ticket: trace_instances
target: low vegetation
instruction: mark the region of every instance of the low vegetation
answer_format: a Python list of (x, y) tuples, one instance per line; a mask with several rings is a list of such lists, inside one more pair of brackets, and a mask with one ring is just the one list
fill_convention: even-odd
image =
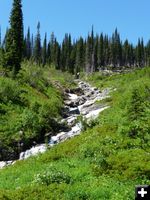
[[(49, 199), (76, 200), (80, 199), (99, 200), (128, 200), (134, 199), (135, 184), (150, 184), (150, 132), (150, 81), (150, 68), (134, 71), (128, 74), (114, 74), (110, 76), (103, 76), (98, 72), (88, 77), (88, 81), (95, 86), (99, 87), (100, 89), (108, 87), (115, 89), (111, 94), (111, 96), (107, 102), (111, 107), (104, 111), (94, 123), (92, 127), (85, 127), (84, 131), (81, 135), (58, 145), (49, 150), (44, 154), (30, 158), (24, 161), (18, 161), (12, 166), (4, 169), (0, 171), (0, 199), (13, 199), (18, 200), (22, 199), (29, 200), (42, 200)], [(2, 101), (2, 108), (10, 108), (14, 106), (11, 111), (15, 113), (13, 119), (16, 119), (15, 116), (21, 113), (21, 104), (26, 105), (30, 108), (36, 97), (42, 105), (48, 101), (53, 102), (59, 102), (60, 107), (54, 108), (57, 110), (52, 110), (53, 116), (57, 116), (59, 109), (62, 104), (58, 94), (50, 84), (50, 89), (44, 90), (41, 94), (40, 88), (43, 83), (39, 83), (35, 83), (36, 87), (29, 84), (24, 86), (25, 90), (28, 94), (25, 99), (22, 97), (24, 93), (20, 96), (24, 101), (23, 102), (16, 98), (16, 94), (12, 100), (7, 97), (11, 102), (10, 105)], [(51, 96), (49, 90), (55, 92), (55, 100), (51, 101)], [(11, 117), (7, 114), (4, 109), (2, 117)], [(7, 78), (0, 78), (7, 83)], [(13, 80), (11, 80), (13, 85), (18, 84)], [(39, 112), (35, 117), (41, 117)], [(21, 70), (20, 74), (26, 72)], [(11, 125), (12, 119), (9, 119)]]
[(17, 75), (16, 79), (11, 78), (11, 73), (2, 71), (5, 76), (0, 76), (0, 114), (1, 112), (0, 121), (0, 142), (1, 140), (0, 148), (1, 152), (0, 157), (1, 160), (15, 158), (20, 151), (27, 148), (31, 145), (33, 141), (40, 142), (44, 141), (46, 133), (54, 134), (59, 128), (59, 119), (61, 119), (63, 104), (63, 87), (69, 87), (73, 84), (72, 80), (72, 76), (67, 73), (62, 75), (62, 73), (58, 71), (51, 69), (47, 67), (44, 68), (32, 65), (29, 63), (23, 65), (20, 71)]

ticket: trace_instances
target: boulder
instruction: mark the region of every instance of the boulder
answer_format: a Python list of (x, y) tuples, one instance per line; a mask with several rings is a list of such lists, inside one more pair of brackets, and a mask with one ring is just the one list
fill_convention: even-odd
[(78, 87), (76, 88), (70, 89), (70, 93), (73, 93), (81, 96), (82, 95), (85, 93), (83, 92), (82, 88)]
[(74, 107), (76, 108), (70, 108), (69, 112), (70, 116), (72, 114), (80, 114), (80, 112), (78, 108), (79, 107)]

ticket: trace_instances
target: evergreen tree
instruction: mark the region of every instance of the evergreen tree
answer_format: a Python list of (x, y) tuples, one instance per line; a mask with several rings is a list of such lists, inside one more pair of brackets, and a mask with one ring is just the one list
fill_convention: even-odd
[(55, 63), (55, 37), (54, 32), (52, 32), (49, 46), (51, 54), (50, 52), (50, 57), (49, 60), (50, 58), (50, 63), (54, 65)]
[(134, 48), (132, 44), (130, 44), (129, 47), (129, 63), (130, 67), (135, 65), (135, 57)]
[(76, 51), (75, 66), (75, 73), (79, 72), (83, 69), (84, 65), (84, 42), (82, 37), (80, 37), (79, 41), (77, 41), (76, 47)]
[(98, 53), (99, 41), (99, 37), (97, 34), (95, 39), (94, 46), (94, 61), (95, 71), (97, 71), (99, 66), (98, 61)]
[[(71, 65), (69, 69), (70, 73), (74, 74), (76, 71), (77, 73), (76, 68), (78, 65), (79, 67), (78, 62), (78, 58), (80, 57), (77, 58), (77, 54), (76, 56), (77, 52), (77, 44), (75, 41), (72, 46), (72, 48), (70, 58), (70, 65)], [(79, 53), (78, 55), (79, 56)]]
[(146, 65), (149, 66), (150, 66), (150, 40), (149, 40), (145, 48), (146, 56)]
[(91, 44), (91, 39), (89, 35), (88, 36), (86, 43), (86, 47), (85, 60), (85, 69), (86, 73), (90, 73), (91, 71), (91, 49), (92, 51)]
[(49, 41), (47, 48), (47, 62), (49, 66), (51, 63), (51, 50), (50, 43)]
[(60, 48), (59, 43), (58, 43), (56, 38), (54, 39), (53, 52), (53, 65), (54, 65), (56, 69), (60, 69)]
[(31, 40), (31, 56), (33, 59), (34, 55), (34, 37), (32, 33)]
[(81, 57), (80, 47), (80, 43), (78, 40), (76, 43), (76, 53), (75, 62), (74, 71), (73, 71), (75, 74), (79, 72), (80, 72), (81, 64), (81, 59), (80, 55)]
[(93, 54), (94, 46), (94, 28), (92, 24), (91, 37), (91, 51)]
[(50, 42), (48, 43), (47, 52), (47, 61), (50, 66), (52, 64), (53, 65), (58, 69), (60, 69), (60, 47), (59, 43), (58, 43), (56, 38), (53, 32), (52, 31)]
[(136, 50), (136, 54), (137, 66), (140, 67), (141, 65), (142, 60), (141, 51), (141, 42), (139, 38), (138, 40), (138, 44)]
[(32, 53), (31, 40), (30, 33), (30, 29), (28, 26), (28, 29), (26, 39), (26, 54), (28, 61), (31, 57)]
[(72, 45), (71, 36), (69, 33), (68, 38), (66, 42), (67, 47), (66, 45), (66, 52), (67, 54), (66, 57), (67, 55), (66, 60), (66, 68), (69, 72), (70, 71), (71, 65), (70, 59), (71, 55)]
[(61, 47), (61, 70), (64, 71), (65, 71), (66, 67), (66, 49), (65, 40), (63, 40)]
[(42, 61), (43, 67), (46, 63), (47, 55), (47, 35), (45, 32), (45, 36), (42, 49)]
[(145, 51), (143, 38), (142, 37), (141, 44), (141, 53), (142, 61), (141, 66), (144, 67), (145, 63)]
[(5, 52), (3, 58), (3, 66), (7, 67), (6, 66), (12, 67), (10, 68), (13, 69), (14, 73), (15, 76), (15, 74), (18, 70), (20, 68), (20, 64), (19, 60), (18, 55), (16, 52), (16, 45), (15, 41), (13, 44), (12, 40), (12, 36), (11, 38), (12, 32), (11, 28), (10, 30), (9, 28), (8, 30), (5, 37)]
[(95, 63), (94, 56), (95, 58), (94, 53), (94, 36), (93, 25), (92, 28), (91, 35), (88, 35), (88, 37), (86, 43), (85, 58), (85, 65), (86, 71), (87, 73), (91, 73), (95, 71)]
[(6, 50), (6, 54), (5, 59), (6, 57), (5, 64), (10, 66), (14, 68), (15, 74), (20, 68), (20, 64), (22, 59), (23, 49), (23, 20), (22, 5), (22, 1), (20, 0), (14, 0), (13, 3), (13, 7), (11, 12), (10, 21), (10, 28), (6, 37), (7, 43), (5, 50)]
[(60, 46), (55, 37), (55, 65), (56, 69), (60, 69)]
[(107, 35), (105, 35), (104, 38), (103, 42), (104, 48), (104, 66), (109, 66), (110, 64), (110, 43)]
[(138, 119), (142, 117), (145, 109), (144, 98), (141, 94), (140, 90), (137, 88), (135, 88), (132, 92), (131, 100), (130, 105), (130, 107), (128, 109), (128, 116), (130, 121), (138, 120)]
[(65, 70), (70, 71), (71, 65), (71, 60), (70, 60), (72, 48), (71, 35), (65, 34), (65, 36), (62, 43), (61, 52), (61, 61), (62, 67), (61, 65), (62, 70)]
[(98, 65), (99, 67), (103, 67), (104, 65), (104, 42), (103, 35), (101, 32), (100, 38), (98, 44)]
[(39, 65), (41, 64), (41, 43), (40, 28), (40, 22), (38, 22), (37, 29), (37, 34), (35, 38), (34, 51), (34, 58), (35, 62)]
[(90, 71), (93, 72), (95, 71), (95, 62), (94, 57), (95, 59), (94, 45), (95, 45), (94, 40), (94, 29), (92, 25), (91, 38), (91, 67)]
[(123, 47), (123, 62), (124, 66), (129, 66), (130, 64), (130, 46), (128, 40), (125, 40)]
[(112, 36), (111, 52), (111, 65), (113, 65), (113, 67), (121, 66), (122, 62), (122, 47), (120, 39), (120, 36), (116, 28), (115, 31)]

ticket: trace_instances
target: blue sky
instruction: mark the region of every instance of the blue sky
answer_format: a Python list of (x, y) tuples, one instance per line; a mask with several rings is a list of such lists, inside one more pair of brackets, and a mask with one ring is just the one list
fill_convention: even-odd
[[(47, 32), (49, 38), (53, 30), (59, 42), (61, 42), (63, 37), (65, 33), (71, 33), (73, 40), (81, 36), (86, 37), (91, 30), (93, 24), (95, 33), (100, 33), (102, 32), (111, 35), (115, 28), (117, 27), (123, 40), (127, 38), (133, 43), (137, 43), (138, 37), (143, 37), (146, 43), (150, 37), (150, 0), (73, 0), (23, 0), (24, 26), (26, 31), (28, 26), (32, 27), (31, 28), (31, 32), (36, 33), (37, 22), (40, 21), (41, 25), (41, 34), (43, 38), (45, 32)], [(0, 0), (0, 23), (2, 30), (2, 36), (3, 36), (7, 26), (9, 26), (9, 17), (12, 5), (13, 0)]]

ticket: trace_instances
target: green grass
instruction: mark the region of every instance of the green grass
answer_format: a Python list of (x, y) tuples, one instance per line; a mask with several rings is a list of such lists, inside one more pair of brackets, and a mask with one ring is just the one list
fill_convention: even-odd
[[(0, 171), (0, 199), (12, 199), (21, 200), (19, 199), (34, 200), (56, 199), (71, 200), (85, 199), (94, 200), (134, 200), (135, 185), (144, 184), (150, 184), (150, 159), (149, 155), (150, 151), (150, 99), (149, 91), (150, 87), (150, 69), (146, 68), (141, 70), (137, 70), (129, 74), (119, 75), (115, 75), (108, 77), (101, 77), (101, 74), (97, 73), (89, 77), (89, 81), (94, 85), (101, 88), (109, 87), (118, 89), (111, 93), (111, 99), (104, 101), (112, 107), (104, 111), (100, 115), (92, 127), (88, 127), (81, 135), (66, 141), (50, 149), (45, 153), (36, 157), (30, 158), (24, 161), (17, 161), (15, 165), (6, 168)], [(133, 97), (135, 93), (137, 96)]]

